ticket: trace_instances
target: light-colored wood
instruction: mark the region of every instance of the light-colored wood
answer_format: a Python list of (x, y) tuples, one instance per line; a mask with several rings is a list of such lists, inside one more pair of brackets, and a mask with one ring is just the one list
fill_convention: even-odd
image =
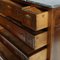
[(47, 45), (47, 33), (49, 32), (45, 32), (40, 34), (36, 36), (35, 37), (35, 47), (33, 48), (37, 49), (44, 46), (45, 45)]
[[(2, 25), (14, 34), (18, 37), (20, 38), (18, 39), (20, 39), (30, 46), (31, 47), (35, 49), (41, 48), (42, 47), (47, 44), (47, 32), (36, 34), (38, 35), (34, 35), (23, 29), (17, 26), (9, 21), (7, 21), (9, 20), (2, 17), (0, 17), (1, 21), (0, 19), (0, 24)], [(13, 31), (13, 29), (14, 29), (14, 30)], [(41, 42), (42, 42), (42, 43), (41, 44)], [(38, 43), (39, 43), (39, 44), (38, 45)]]
[[(38, 9), (38, 8), (32, 6), (22, 7), (22, 5), (19, 5), (13, 2), (9, 1), (2, 1), (0, 4), (0, 5), (2, 8), (1, 7), (0, 12), (15, 19), (20, 22), (22, 22), (22, 24), (30, 28), (35, 31), (37, 31), (44, 28), (48, 27), (48, 12), (44, 10), (44, 12), (42, 9)], [(7, 12), (7, 13), (6, 14), (6, 12)]]
[(48, 27), (48, 12), (44, 12), (40, 14), (37, 14), (36, 17), (36, 30), (42, 29)]
[(46, 11), (44, 11), (35, 7), (28, 6), (26, 7), (21, 8), (26, 12), (29, 12), (27, 13), (26, 13), (24, 19), (24, 23), (23, 24), (28, 27), (34, 30), (35, 31), (37, 31), (44, 28), (48, 27), (48, 12)]
[(29, 6), (21, 8), (26, 11), (31, 12), (37, 14), (42, 13), (42, 11), (41, 11), (35, 7)]
[(47, 55), (47, 49), (42, 50), (41, 52), (39, 52), (36, 54), (32, 56), (31, 56), (29, 60), (46, 60), (47, 58), (46, 59)]

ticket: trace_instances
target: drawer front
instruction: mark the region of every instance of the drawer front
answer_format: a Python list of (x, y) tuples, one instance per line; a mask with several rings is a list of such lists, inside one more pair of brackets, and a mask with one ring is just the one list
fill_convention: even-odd
[[(28, 60), (28, 57), (5, 38), (5, 37), (0, 34), (0, 39), (1, 39), (1, 41), (3, 44), (6, 45), (10, 51), (10, 50), (13, 51), (13, 53), (21, 59), (23, 60)], [(8, 53), (7, 56), (9, 56)], [(12, 60), (11, 58), (10, 60)], [(15, 59), (12, 59), (15, 60)], [(5, 50), (4, 50), (5, 51)], [(7, 50), (6, 51), (7, 51)], [(5, 52), (6, 53), (6, 52)], [(13, 56), (12, 56), (13, 57)], [(17, 59), (16, 60), (17, 60)]]
[(11, 32), (16, 36), (22, 40), (25, 41), (25, 31), (14, 24), (9, 21), (7, 21), (9, 20), (5, 18), (0, 16), (0, 24), (10, 31)]
[(55, 16), (55, 25), (58, 26), (59, 25), (60, 27), (60, 9), (56, 9), (54, 13), (56, 14), (54, 14)]
[[(19, 60), (18, 57), (15, 56), (4, 44), (0, 42), (0, 51), (1, 55), (0, 58), (1, 60), (3, 59), (6, 60), (4, 59), (9, 60)], [(9, 54), (8, 55), (8, 53), (9, 53)]]
[(22, 24), (31, 29), (35, 31), (36, 29), (36, 14), (35, 14), (32, 12), (30, 12), (22, 8), (21, 10), (23, 11), (24, 16)]

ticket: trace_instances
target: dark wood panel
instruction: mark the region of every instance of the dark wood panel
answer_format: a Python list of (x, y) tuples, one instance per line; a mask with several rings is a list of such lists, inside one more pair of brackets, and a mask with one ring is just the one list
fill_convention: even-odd
[[(4, 44), (0, 42), (0, 47), (1, 59), (2, 60), (2, 59), (7, 60), (21, 60), (13, 54)], [(1, 39), (0, 38), (0, 40), (1, 40)]]
[[(26, 9), (24, 7), (20, 7), (21, 6), (13, 2), (9, 1), (8, 3), (7, 1), (3, 1), (0, 4), (1, 8), (0, 8), (1, 13), (2, 13), (13, 18), (22, 23), (22, 24), (35, 31), (37, 31), (45, 28), (48, 27), (48, 23), (47, 22), (48, 22), (48, 13), (47, 10), (43, 9), (43, 8), (40, 8), (40, 9), (32, 6), (30, 6), (30, 8), (27, 8)], [(34, 10), (34, 12), (32, 12), (32, 10)], [(30, 9), (30, 11), (28, 9)], [(40, 12), (38, 13), (38, 12)], [(41, 21), (41, 20), (43, 20)], [(36, 22), (36, 21), (38, 21)], [(45, 21), (43, 22), (43, 21)], [(25, 6), (25, 5), (24, 5)], [(28, 6), (29, 7), (29, 6)], [(30, 8), (31, 8), (31, 9)], [(31, 11), (31, 12), (30, 12)], [(7, 12), (7, 13), (6, 13)], [(37, 13), (37, 14), (36, 13)], [(44, 16), (44, 17), (43, 17)], [(45, 20), (44, 19), (45, 19)], [(44, 23), (45, 22), (45, 23)]]

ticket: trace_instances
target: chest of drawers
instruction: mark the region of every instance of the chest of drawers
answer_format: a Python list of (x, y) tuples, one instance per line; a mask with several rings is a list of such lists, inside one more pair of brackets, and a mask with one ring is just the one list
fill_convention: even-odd
[[(0, 3), (0, 9), (1, 7), (0, 12), (0, 37), (1, 45), (0, 43), (1, 48), (0, 50), (2, 51), (1, 54), (1, 59), (16, 60), (59, 60), (60, 58), (59, 59), (60, 52), (59, 54), (60, 50), (60, 32), (59, 34), (60, 26), (60, 11), (59, 7), (54, 8), (41, 5), (29, 2), (21, 1), (17, 0), (7, 1), (2, 0)], [(8, 51), (4, 51), (4, 49), (9, 50), (9, 53)], [(7, 54), (8, 52), (9, 54), (9, 55)]]

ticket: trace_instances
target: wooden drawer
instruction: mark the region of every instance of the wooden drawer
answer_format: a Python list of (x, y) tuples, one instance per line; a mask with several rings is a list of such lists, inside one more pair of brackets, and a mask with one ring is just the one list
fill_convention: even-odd
[(0, 42), (0, 56), (1, 54), (0, 59), (3, 60), (3, 59), (6, 60), (19, 60), (18, 57), (15, 56), (4, 44)]
[(25, 36), (26, 40), (26, 43), (33, 48), (36, 49), (40, 48), (47, 44), (47, 32), (41, 33), (37, 35), (33, 35), (25, 31), (26, 33), (26, 38)]
[[(45, 45), (44, 47), (37, 50), (32, 49), (28, 47), (27, 45), (26, 45), (20, 41), (20, 45), (18, 45), (15, 41), (16, 44), (13, 45), (12, 43), (8, 42), (13, 39), (12, 39), (9, 40), (9, 39), (7, 40), (6, 37), (3, 36), (3, 35), (0, 34), (1, 39), (4, 39), (0, 41), (3, 42), (10, 50), (13, 51), (13, 53), (15, 53), (16, 55), (20, 56), (22, 60), (37, 60), (38, 59), (38, 60), (46, 60), (47, 57), (47, 49)], [(18, 40), (15, 40), (18, 41)], [(17, 45), (15, 46), (15, 45)], [(18, 46), (20, 46), (18, 47)], [(19, 42), (18, 43), (19, 43)], [(17, 46), (17, 47), (16, 46)], [(18, 48), (19, 48), (19, 49)], [(36, 58), (35, 57), (36, 57)]]
[[(11, 14), (10, 17), (11, 17), (17, 20), (17, 21), (22, 22), (22, 24), (35, 31), (38, 31), (38, 30), (48, 27), (48, 11), (43, 9), (43, 8), (38, 9), (38, 8), (32, 6), (28, 6), (28, 4), (26, 4), (26, 6), (24, 4), (17, 5), (16, 3), (12, 4), (10, 0), (8, 3), (5, 0), (3, 4), (5, 3), (6, 4), (6, 3), (12, 5), (12, 6), (10, 10), (11, 10), (11, 13), (10, 13)], [(20, 7), (20, 5), (23, 7)], [(8, 6), (10, 6), (8, 5)], [(24, 6), (25, 6), (25, 7)], [(6, 9), (6, 8), (5, 9)], [(6, 11), (7, 11), (7, 10)], [(9, 11), (9, 10), (8, 10)], [(6, 12), (5, 13), (6, 13)]]
[(35, 49), (41, 48), (42, 47), (46, 45), (47, 43), (47, 31), (40, 33), (35, 35), (30, 33), (23, 29), (14, 24), (9, 21), (7, 21), (9, 20), (5, 18), (0, 16), (0, 20), (1, 18), (0, 23), (0, 24), (10, 31), (11, 32), (16, 36), (27, 44), (31, 47)]
[[(20, 22), (27, 27), (35, 31), (37, 31), (44, 28), (48, 27), (48, 12), (47, 11), (42, 9), (43, 8), (39, 9), (37, 8), (32, 6), (28, 6), (28, 3), (27, 6), (24, 7), (23, 5), (21, 9), (17, 8), (16, 10), (16, 8), (12, 11), (12, 15), (14, 16), (15, 14), (15, 17), (14, 17), (10, 16)], [(20, 5), (21, 5), (21, 4), (20, 3)]]
[(37, 31), (41, 29), (43, 29), (47, 27), (48, 27), (48, 12), (44, 10), (44, 11), (41, 9), (39, 9), (35, 7), (31, 6), (26, 6), (28, 7), (23, 7), (22, 10), (24, 11), (25, 15), (24, 16), (24, 20), (23, 25), (24, 25), (30, 28), (35, 31)]

